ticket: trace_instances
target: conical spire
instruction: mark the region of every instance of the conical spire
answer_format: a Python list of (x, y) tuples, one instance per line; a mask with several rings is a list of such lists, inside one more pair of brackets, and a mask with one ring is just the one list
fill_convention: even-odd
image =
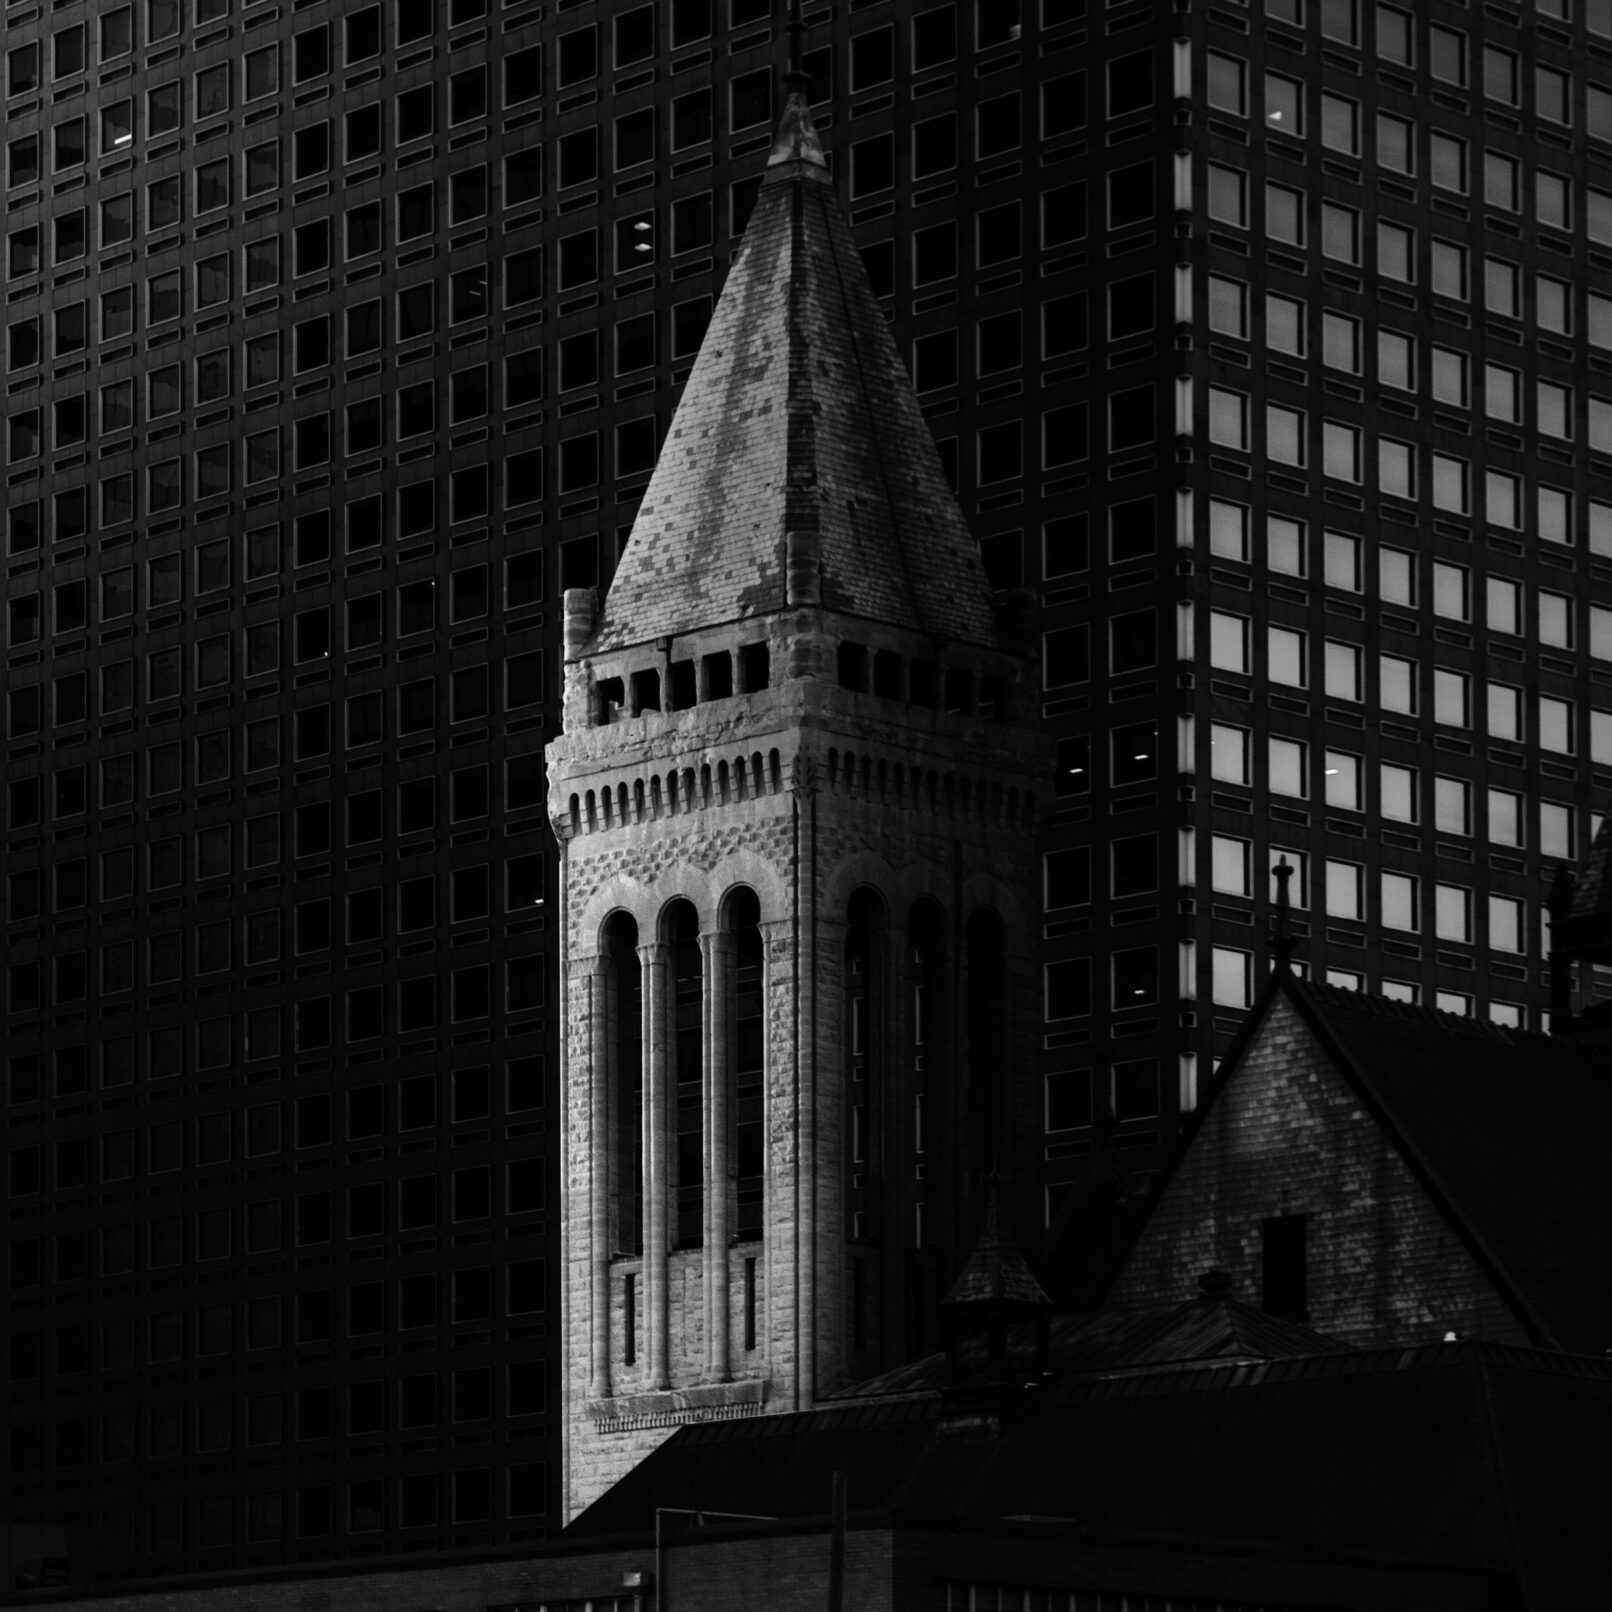
[(836, 198), (810, 111), (804, 78), (792, 74), (762, 189), (596, 625), (590, 649), (616, 648), (783, 609), (786, 602), (786, 532), (814, 533), (825, 609), (993, 648), (998, 643), (988, 588), (975, 543), (948, 488), (929, 432)]

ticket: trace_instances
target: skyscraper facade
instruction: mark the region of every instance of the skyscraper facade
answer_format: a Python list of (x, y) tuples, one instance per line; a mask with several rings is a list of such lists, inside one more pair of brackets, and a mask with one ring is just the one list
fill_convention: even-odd
[[(69, 2), (6, 6), (6, 1038), (9, 1513), (82, 1525), (145, 1571), (519, 1540), (555, 1525), (557, 959), (541, 747), (559, 729), (559, 592), (608, 581), (762, 176), (786, 40), (778, 0), (666, 0), (661, 4)], [(1597, 287), (1612, 251), (1612, 20), (1604, 0), (1517, 5), (1298, 0), (1179, 8), (1141, 0), (877, 0), (803, 14), (815, 112), (863, 257), (995, 584), (1040, 590), (1045, 722), (1059, 740), (1058, 801), (1045, 852), (1045, 1213), (1056, 1225), (1095, 1155), (1150, 1169), (1248, 993), (1275, 857), (1287, 856), (1307, 964), (1328, 977), (1535, 1025), (1544, 996), (1540, 907), (1550, 866), (1574, 852), (1607, 785), (1612, 303)]]

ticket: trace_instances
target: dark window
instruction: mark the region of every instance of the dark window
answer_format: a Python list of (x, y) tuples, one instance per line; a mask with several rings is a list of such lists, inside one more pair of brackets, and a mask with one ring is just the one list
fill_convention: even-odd
[(1261, 1223), (1261, 1278), (1262, 1306), (1267, 1313), (1289, 1320), (1304, 1321), (1308, 1319), (1307, 1282), (1307, 1238), (1308, 1216), (1303, 1213), (1264, 1218)]

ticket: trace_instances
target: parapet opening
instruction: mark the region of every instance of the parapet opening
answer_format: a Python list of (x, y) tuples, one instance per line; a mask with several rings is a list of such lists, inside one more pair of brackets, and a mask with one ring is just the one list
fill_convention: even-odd
[(855, 692), (866, 692), (868, 679), (867, 652), (864, 645), (842, 641), (838, 648), (838, 681), (840, 687)]
[(608, 725), (616, 719), (625, 702), (625, 690), (623, 680), (619, 677), (599, 679), (597, 684), (598, 712), (597, 720), (600, 725)]
[(673, 712), (689, 709), (697, 705), (698, 697), (696, 663), (691, 659), (672, 662), (670, 669), (670, 705)]
[(759, 642), (741, 646), (739, 652), (741, 681), (743, 692), (753, 693), (768, 689), (770, 674), (770, 652), (767, 643)]
[(951, 714), (969, 714), (973, 709), (974, 680), (972, 675), (967, 669), (954, 667), (947, 670), (944, 682), (944, 709)]
[(882, 650), (875, 653), (873, 665), (873, 692), (879, 697), (899, 700), (902, 696), (902, 657), (894, 651)]
[(647, 669), (632, 674), (632, 712), (634, 716), (648, 710), (660, 711), (661, 705), (660, 673), (653, 669)]
[(723, 699), (731, 696), (733, 692), (733, 669), (731, 656), (726, 650), (706, 655), (702, 662), (705, 686), (702, 697), (707, 700)]

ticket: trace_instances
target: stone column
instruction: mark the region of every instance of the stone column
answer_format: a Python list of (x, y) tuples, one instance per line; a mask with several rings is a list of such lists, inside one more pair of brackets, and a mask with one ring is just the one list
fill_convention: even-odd
[(729, 1241), (731, 1232), (730, 1121), (733, 935), (723, 931), (701, 935), (703, 991), (704, 1207), (703, 1237), (707, 1381), (730, 1381)]
[(671, 1109), (668, 1087), (668, 1038), (671, 1033), (668, 946), (660, 941), (639, 945), (642, 997), (644, 1208), (645, 1230), (642, 1266), (645, 1294), (647, 1388), (654, 1390), (669, 1388), (669, 1235), (668, 1226), (670, 1179), (669, 1132)]
[(611, 1366), (610, 1293), (612, 1173), (618, 1144), (610, 1128), (610, 1090), (615, 1064), (613, 1031), (618, 1010), (611, 957), (602, 954), (592, 960), (584, 979), (588, 1020), (590, 1169), (589, 1230), (591, 1333), (591, 1398), (609, 1397), (612, 1391)]

